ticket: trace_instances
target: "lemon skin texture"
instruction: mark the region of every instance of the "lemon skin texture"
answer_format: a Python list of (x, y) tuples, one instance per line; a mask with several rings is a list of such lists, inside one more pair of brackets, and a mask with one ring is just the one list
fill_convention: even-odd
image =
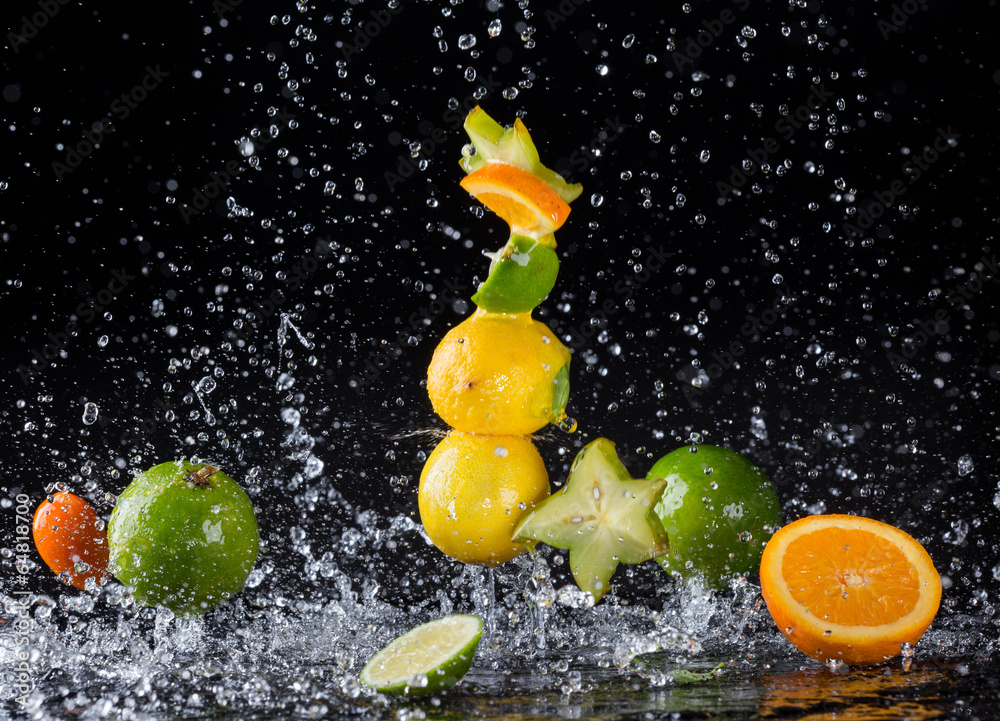
[(428, 535), (436, 547), (448, 556), (467, 563), (495, 566), (507, 561), (524, 551), (526, 547), (511, 541), (513, 532), (524, 514), (549, 495), (548, 475), (540, 454), (528, 438), (513, 436), (487, 436), (453, 431), (434, 450), (425, 463), (419, 482), (418, 503), (421, 520)]

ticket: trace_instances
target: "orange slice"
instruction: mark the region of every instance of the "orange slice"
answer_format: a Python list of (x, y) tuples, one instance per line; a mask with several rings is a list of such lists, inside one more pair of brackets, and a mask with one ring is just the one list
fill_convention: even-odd
[(864, 665), (880, 663), (901, 654), (902, 643), (915, 644), (931, 623), (939, 607), (942, 589), (940, 577), (925, 549), (908, 534), (889, 525), (867, 518), (843, 515), (808, 516), (782, 528), (766, 543), (761, 562), (760, 574), (763, 596), (771, 615), (784, 635), (805, 654), (824, 662), (838, 659), (849, 665)]
[(529, 172), (509, 164), (493, 160), (461, 180), (460, 185), (510, 225), (512, 232), (537, 239), (554, 232), (564, 223), (570, 211), (570, 207), (546, 182)]

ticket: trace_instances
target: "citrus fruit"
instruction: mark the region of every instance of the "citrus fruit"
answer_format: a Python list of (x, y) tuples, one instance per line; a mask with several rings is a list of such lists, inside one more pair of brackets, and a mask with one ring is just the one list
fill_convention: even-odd
[(492, 161), (460, 180), (461, 186), (507, 223), (515, 233), (535, 238), (550, 234), (562, 226), (569, 214), (571, 208), (549, 185), (532, 173), (499, 161)]
[(554, 287), (559, 267), (557, 255), (551, 247), (537, 240), (514, 234), (503, 249), (494, 256), (488, 276), (472, 299), (479, 308), (494, 313), (518, 314), (528, 313), (541, 303)]
[(885, 523), (861, 517), (842, 515), (807, 516), (778, 530), (766, 545), (760, 567), (762, 593), (768, 608), (780, 630), (802, 652), (821, 661), (839, 660), (849, 665), (877, 664), (900, 654), (903, 643), (915, 644), (931, 623), (939, 607), (942, 589), (940, 577), (925, 549), (908, 534)]
[(481, 638), (483, 622), (477, 615), (459, 614), (445, 617), (419, 626), (396, 638), (369, 660), (362, 670), (359, 679), (362, 684), (383, 693), (415, 695), (428, 694), (444, 690), (456, 684), (469, 669)]
[(463, 157), (460, 163), (466, 174), (473, 174), (492, 162), (498, 162), (530, 173), (543, 182), (565, 203), (570, 203), (580, 195), (583, 189), (581, 184), (569, 184), (557, 173), (540, 162), (539, 155), (527, 129), (518, 118), (512, 127), (503, 128), (477, 105), (466, 117), (464, 128), (470, 138), (474, 153), (469, 148), (463, 149)]
[(107, 577), (109, 556), (107, 537), (103, 523), (91, 505), (80, 497), (68, 492), (57, 492), (52, 498), (41, 503), (34, 514), (32, 531), (34, 541), (39, 554), (48, 567), (63, 580), (80, 590), (87, 590), (87, 581), (92, 579), (91, 590), (103, 584)]
[(529, 439), (517, 436), (489, 436), (452, 431), (433, 451), (424, 465), (419, 482), (418, 499), (420, 518), (428, 535), (436, 547), (448, 556), (464, 562), (495, 566), (510, 559), (526, 549), (511, 541), (512, 532), (524, 513), (549, 495), (548, 475), (541, 457)]
[(253, 567), (259, 550), (258, 526), (251, 501), (233, 479), (209, 464), (177, 461), (160, 464), (137, 476), (121, 495), (109, 521), (108, 532), (112, 570), (120, 581), (133, 589), (133, 595), (143, 606), (163, 605), (179, 615), (192, 615), (216, 606), (240, 590)]
[(757, 572), (764, 544), (781, 522), (780, 504), (773, 484), (755, 464), (735, 451), (714, 445), (697, 445), (678, 449), (658, 459), (647, 476), (666, 479), (666, 489), (656, 505), (656, 511), (670, 539), (670, 552), (658, 559), (665, 570), (682, 578), (700, 575), (709, 587), (724, 588), (734, 574), (752, 574)]
[(659, 478), (634, 480), (619, 459), (611, 441), (600, 438), (586, 445), (574, 459), (566, 485), (524, 517), (514, 532), (514, 539), (524, 543), (540, 542), (570, 551), (570, 567), (579, 589), (593, 594), (595, 603), (607, 592), (610, 580), (619, 563), (634, 564), (650, 560), (668, 550), (667, 536), (652, 510), (666, 483)]
[(467, 432), (504, 435), (527, 435), (562, 417), (568, 395), (568, 364), (571, 358), (570, 352), (548, 327), (526, 315), (510, 315), (494, 314), (480, 309), (446, 334), (435, 350), (428, 371), (427, 390), (435, 412), (452, 427)]

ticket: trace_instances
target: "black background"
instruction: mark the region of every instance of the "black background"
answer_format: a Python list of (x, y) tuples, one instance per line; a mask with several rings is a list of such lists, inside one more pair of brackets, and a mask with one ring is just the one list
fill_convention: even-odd
[[(260, 590), (294, 596), (309, 585), (289, 530), (303, 527), (316, 555), (336, 551), (342, 530), (415, 513), (420, 461), (444, 425), (432, 413), (421, 382), (436, 341), (471, 310), (468, 303), (433, 304), (450, 282), (470, 296), (487, 268), (481, 253), (504, 244), (502, 222), (481, 214), (460, 186), (461, 118), (477, 101), (503, 124), (522, 114), (545, 162), (586, 186), (558, 240), (562, 267), (556, 290), (537, 312), (575, 351), (570, 411), (582, 428), (574, 437), (547, 430), (538, 440), (557, 484), (579, 445), (601, 434), (613, 439), (633, 474), (694, 436), (746, 452), (776, 480), (788, 520), (812, 512), (858, 512), (900, 525), (925, 543), (961, 607), (997, 593), (993, 496), (996, 491), (998, 282), (988, 279), (958, 307), (945, 300), (996, 252), (996, 128), (1000, 66), (995, 50), (996, 2), (960, 10), (909, 3), (763, 2), (670, 4), (403, 2), (129, 4), (111, 9), (54, 0), (42, 24), (43, 3), (5, 3), (0, 194), (0, 311), (2, 315), (0, 431), (7, 444), (0, 482), (5, 498), (26, 491), (37, 504), (49, 483), (64, 482), (107, 512), (134, 472), (183, 454), (210, 458), (238, 478), (254, 497), (275, 568)], [(412, 543), (342, 563), (359, 579), (377, 573), (389, 598), (402, 597), (398, 564), (414, 555), (449, 576), (458, 570), (413, 535)], [(689, 402), (693, 360), (706, 370), (736, 341), (745, 344), (743, 356)], [(867, 232), (854, 237), (843, 228), (897, 182), (906, 187)], [(832, 94), (815, 118), (786, 136), (780, 122), (806, 102), (814, 85)], [(770, 138), (779, 146), (736, 193), (718, 190)], [(113, 281), (117, 272), (134, 277), (90, 320), (76, 308)], [(942, 129), (958, 139), (915, 179), (902, 169), (931, 147)], [(69, 152), (109, 113), (115, 121), (71, 169)], [(890, 362), (924, 323), (932, 331), (902, 369)], [(755, 334), (742, 330), (771, 306), (777, 295), (787, 295), (779, 317)], [(314, 344), (278, 343), (281, 312)], [(193, 388), (206, 375), (218, 383), (204, 398), (215, 419), (210, 424)], [(319, 478), (300, 478), (309, 452), (326, 464)], [(296, 281), (294, 267), (308, 268), (322, 240), (335, 249)], [(49, 343), (61, 343), (61, 358), (31, 365)], [(140, 102), (137, 88), (152, 70), (163, 78)], [(31, 578), (43, 592), (60, 590), (44, 568)], [(13, 508), (4, 509), (4, 547), (13, 548)], [(219, 190), (218, 177), (227, 187), (196, 214), (197, 193)], [(302, 435), (281, 418), (283, 408), (300, 409)], [(81, 423), (85, 402), (100, 406), (98, 423)], [(126, 116), (114, 113), (123, 92), (137, 100)], [(256, 132), (255, 166), (239, 151)], [(277, 289), (283, 303), (267, 318), (265, 302)], [(0, 591), (14, 575), (12, 560), (4, 557)], [(959, 476), (958, 459), (967, 454), (976, 470)], [(290, 390), (275, 387), (286, 371), (296, 378)]]

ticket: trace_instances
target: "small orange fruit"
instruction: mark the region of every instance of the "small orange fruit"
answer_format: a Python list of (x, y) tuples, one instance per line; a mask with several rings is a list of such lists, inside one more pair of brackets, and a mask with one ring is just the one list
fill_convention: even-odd
[(508, 315), (492, 313), (480, 309), (446, 334), (434, 352), (427, 376), (427, 389), (434, 411), (453, 428), (471, 433), (527, 436), (552, 422), (557, 423), (563, 418), (568, 396), (570, 351), (546, 325), (531, 318), (530, 314)]
[(543, 180), (530, 172), (500, 161), (492, 161), (460, 180), (461, 186), (510, 225), (512, 232), (538, 239), (552, 233), (564, 224), (571, 207)]
[(419, 513), (427, 535), (438, 549), (449, 556), (466, 563), (496, 566), (509, 560), (525, 550), (521, 544), (512, 542), (513, 532), (524, 514), (549, 495), (548, 475), (540, 454), (528, 438), (520, 436), (481, 435), (453, 431), (441, 441), (428, 458), (421, 473), (418, 492)]
[(99, 586), (108, 577), (109, 553), (106, 532), (96, 512), (88, 502), (70, 492), (57, 492), (51, 501), (47, 500), (38, 506), (33, 521), (33, 538), (39, 554), (48, 567), (61, 578), (80, 590), (86, 590), (86, 581), (92, 577)]
[(925, 549), (907, 533), (882, 522), (844, 514), (805, 517), (778, 530), (767, 543), (762, 556), (760, 572), (763, 597), (772, 616), (782, 633), (804, 653), (821, 661), (840, 660), (849, 665), (879, 664), (900, 654), (902, 645), (916, 643), (931, 623), (939, 607), (942, 589), (940, 577)]

